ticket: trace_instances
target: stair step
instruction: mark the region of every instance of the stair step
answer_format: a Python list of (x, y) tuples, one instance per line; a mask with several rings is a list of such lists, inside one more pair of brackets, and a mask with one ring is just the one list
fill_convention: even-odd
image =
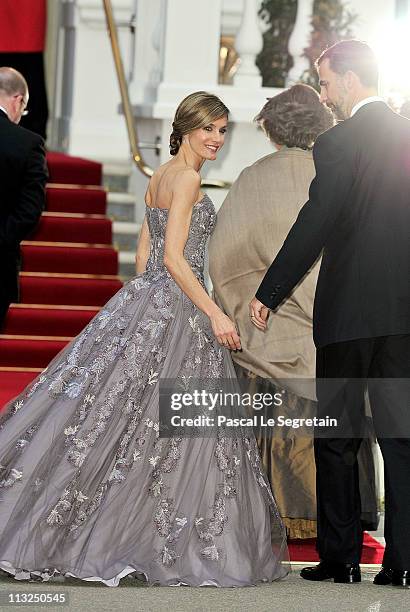
[(133, 222), (113, 222), (113, 232), (116, 234), (122, 234), (127, 235), (138, 236), (141, 228), (140, 224)]
[(47, 162), (49, 170), (49, 178), (50, 182), (77, 185), (101, 185), (102, 173), (102, 164), (94, 161), (77, 157), (71, 156), (58, 152), (47, 152)]
[(75, 186), (48, 184), (46, 191), (46, 210), (50, 212), (70, 212), (79, 213), (98, 214), (105, 215), (107, 208), (107, 193), (103, 187), (84, 187), (80, 188)]
[(119, 265), (120, 275), (122, 279), (130, 279), (136, 276), (135, 263), (135, 252), (119, 251)]
[(116, 203), (126, 205), (131, 207), (135, 205), (136, 200), (136, 196), (134, 194), (126, 192), (107, 192), (107, 203), (112, 204)]
[(109, 217), (115, 221), (134, 222), (135, 218), (136, 203), (135, 194), (123, 193), (109, 192), (107, 198), (107, 213)]
[(26, 304), (12, 304), (7, 314), (2, 331), (6, 335), (37, 335), (60, 336), (64, 335), (73, 336), (77, 336), (99, 311), (99, 308), (62, 305)]
[(22, 270), (26, 272), (45, 272), (47, 271), (64, 273), (97, 274), (102, 273), (110, 275), (117, 275), (118, 267), (118, 253), (114, 248), (104, 245), (32, 241), (22, 241), (22, 260), (23, 258)]
[(137, 246), (141, 225), (136, 223), (124, 222), (114, 222), (113, 227), (113, 238), (115, 247), (120, 251), (131, 251), (135, 257), (136, 246)]
[(72, 337), (30, 336), (4, 335), (3, 333), (0, 337), (0, 366), (5, 366), (46, 367), (51, 360), (71, 341)]
[(123, 251), (119, 253), (119, 262), (123, 264), (131, 264), (135, 266), (135, 253), (131, 252)]
[(32, 272), (20, 272), (20, 278), (21, 302), (31, 304), (47, 303), (67, 305), (102, 306), (122, 287), (122, 283), (117, 276), (103, 275), (69, 274)]
[(128, 161), (124, 163), (112, 163), (108, 162), (103, 164), (103, 185), (108, 188), (110, 192), (128, 192), (129, 183), (132, 170), (131, 165)]
[(112, 221), (101, 215), (91, 215), (68, 213), (47, 212), (42, 215), (38, 226), (35, 231), (31, 236), (31, 240), (41, 241), (89, 243), (107, 244), (111, 244), (112, 240)]
[(2, 367), (0, 367), (0, 411), (4, 408), (6, 403), (7, 403), (21, 393), (29, 385), (31, 386), (32, 381), (36, 378), (43, 368)]

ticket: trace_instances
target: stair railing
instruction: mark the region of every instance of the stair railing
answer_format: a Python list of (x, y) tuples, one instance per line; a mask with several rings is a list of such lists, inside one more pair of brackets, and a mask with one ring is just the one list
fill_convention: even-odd
[[(133, 161), (138, 169), (147, 177), (151, 177), (154, 171), (145, 160), (142, 154), (140, 145), (144, 143), (139, 143), (136, 121), (133, 115), (129, 94), (128, 86), (125, 75), (123, 62), (118, 39), (117, 27), (114, 18), (111, 0), (103, 0), (105, 14), (108, 32), (110, 38), (111, 46), (121, 97), (123, 111), (125, 119), (130, 148)], [(209, 179), (207, 178), (202, 180), (202, 186), (228, 189), (232, 185), (229, 182), (218, 179)], [(158, 150), (158, 144), (155, 148)]]

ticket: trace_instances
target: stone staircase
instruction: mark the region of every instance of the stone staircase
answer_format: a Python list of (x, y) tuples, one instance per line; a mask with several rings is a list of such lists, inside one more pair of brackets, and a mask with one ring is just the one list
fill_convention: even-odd
[(119, 274), (123, 280), (129, 279), (135, 275), (135, 254), (140, 228), (140, 224), (136, 222), (136, 195), (130, 191), (130, 182), (132, 169), (130, 164), (125, 163), (119, 164), (106, 163), (103, 167), (103, 184), (108, 189), (107, 208), (107, 214), (113, 221), (113, 242), (115, 247), (119, 252)]

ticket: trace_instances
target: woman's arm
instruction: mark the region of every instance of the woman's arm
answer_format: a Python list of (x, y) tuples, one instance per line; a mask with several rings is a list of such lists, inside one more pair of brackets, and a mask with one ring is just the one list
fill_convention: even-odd
[(219, 343), (224, 344), (233, 350), (241, 349), (240, 339), (234, 324), (222, 311), (209, 296), (196, 277), (184, 256), (185, 245), (188, 238), (193, 206), (198, 197), (200, 186), (200, 176), (194, 169), (187, 169), (180, 172), (175, 179), (165, 238), (164, 264), (180, 288), (195, 305), (210, 318), (213, 331)]
[(150, 253), (150, 237), (148, 225), (147, 220), (145, 215), (143, 224), (141, 228), (137, 247), (135, 259), (136, 265), (136, 274), (140, 274), (144, 272), (146, 268), (146, 264)]

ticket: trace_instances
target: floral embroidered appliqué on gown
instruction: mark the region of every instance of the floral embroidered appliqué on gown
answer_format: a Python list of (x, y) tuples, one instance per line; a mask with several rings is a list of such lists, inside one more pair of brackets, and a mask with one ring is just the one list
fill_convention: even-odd
[[(145, 272), (129, 281), (29, 387), (8, 405), (0, 420), (0, 568), (22, 579), (35, 575), (44, 581), (57, 573), (116, 586), (122, 577), (134, 572), (145, 576), (149, 583), (230, 586), (245, 586), (282, 577), (288, 572), (285, 533), (262, 468), (254, 438), (228, 438), (221, 429), (214, 438), (159, 437), (158, 388), (160, 378), (179, 379), (183, 385), (193, 377), (204, 379), (235, 378), (229, 351), (220, 347), (215, 339), (208, 319), (187, 297), (175, 283), (163, 263), (167, 209), (146, 208), (152, 247)], [(205, 287), (203, 275), (206, 244), (216, 221), (214, 206), (207, 195), (194, 208), (184, 255), (198, 279)]]

